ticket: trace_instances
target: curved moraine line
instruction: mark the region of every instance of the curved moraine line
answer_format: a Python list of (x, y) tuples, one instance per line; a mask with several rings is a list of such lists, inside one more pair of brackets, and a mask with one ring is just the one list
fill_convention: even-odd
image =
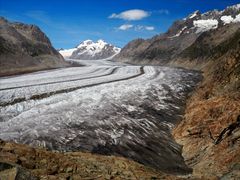
[[(55, 76), (54, 79), (49, 78), (49, 76), (41, 79), (32, 79), (32, 81), (46, 81), (48, 82), (40, 83), (36, 83), (30, 84), (28, 81), (26, 85), (24, 85), (16, 86), (16, 83), (18, 82), (19, 84), (22, 83), (26, 83), (25, 80), (19, 81), (8, 83), (10, 85), (14, 83), (15, 86), (11, 86), (10, 87), (6, 85), (3, 83), (5, 82), (0, 80), (0, 85), (3, 86), (7, 86), (6, 88), (0, 88), (0, 91), (5, 90), (9, 90), (18, 88), (22, 88), (36, 86), (53, 84), (67, 82), (75, 81), (80, 80), (87, 79), (109, 75), (110, 74), (105, 72), (111, 68), (109, 67), (107, 68), (100, 68), (94, 69), (86, 73), (87, 72), (85, 72), (78, 74), (70, 75), (66, 74), (65, 76)], [(68, 79), (57, 81), (55, 80), (59, 79), (63, 79), (61, 78), (68, 78)], [(85, 77), (77, 78), (75, 77), (80, 77), (78, 76), (87, 76)]]
[[(135, 78), (144, 74), (144, 68), (142, 65), (140, 68), (140, 72), (134, 75), (124, 78), (112, 80), (104, 82), (95, 83), (76, 87), (63, 89), (55, 91), (52, 91), (44, 93), (33, 95), (31, 97), (25, 98), (27, 97), (17, 98), (12, 101), (8, 102), (0, 102), (0, 107), (5, 107), (7, 106), (16, 104), (24, 101), (31, 100), (38, 100), (49, 97), (53, 95), (65, 93), (71, 92), (79, 89), (91, 87), (99, 85), (112, 83), (115, 82), (123, 81)], [(84, 78), (76, 80), (71, 80), (74, 81), (90, 79), (94, 79), (99, 77), (103, 77), (110, 76), (114, 74), (115, 74), (119, 67), (115, 67), (110, 73), (104, 75), (87, 78)], [(57, 82), (55, 83), (48, 83), (42, 85), (46, 85), (61, 83), (62, 82)], [(70, 81), (63, 81), (66, 82), (72, 82)], [(27, 86), (30, 87), (32, 86)], [(41, 85), (43, 84), (39, 84)], [(34, 84), (33, 86), (35, 86)]]

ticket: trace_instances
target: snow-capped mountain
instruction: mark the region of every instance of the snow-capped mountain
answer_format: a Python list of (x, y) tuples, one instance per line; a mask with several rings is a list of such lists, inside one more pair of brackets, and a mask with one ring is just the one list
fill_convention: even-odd
[(62, 47), (59, 51), (59, 52), (64, 58), (68, 58), (72, 55), (73, 51), (77, 50), (77, 48), (67, 49), (62, 49)]
[(230, 6), (223, 10), (222, 11), (216, 10), (209, 11), (205, 13), (201, 14), (200, 11), (196, 11), (188, 16), (189, 17), (182, 19), (184, 20), (177, 21), (179, 24), (184, 25), (182, 28), (178, 27), (178, 32), (176, 32), (175, 37), (185, 33), (189, 33), (193, 32), (196, 33), (200, 33), (211, 30), (211, 29), (215, 29), (224, 25), (232, 23), (239, 23), (240, 21), (240, 3), (236, 5)]
[[(186, 17), (173, 23), (173, 24), (166, 33), (154, 36), (153, 38), (145, 40), (143, 39), (138, 39), (134, 40), (127, 44), (115, 58), (121, 61), (129, 62), (134, 63), (139, 63), (139, 59), (143, 63), (147, 63), (152, 62), (156, 64), (164, 64), (179, 57), (180, 54), (194, 43), (202, 36), (208, 32), (209, 32), (223, 28), (227, 28), (225, 30), (231, 32), (231, 28), (234, 26), (239, 26), (240, 22), (240, 4), (230, 6), (223, 10), (214, 10), (203, 13), (196, 11), (192, 13)], [(221, 39), (223, 39), (229, 35), (229, 33), (224, 33)], [(238, 28), (232, 28), (236, 30)]]
[(76, 47), (71, 49), (62, 50), (58, 51), (66, 58), (76, 59), (89, 60), (108, 59), (109, 57), (109, 59), (113, 57), (119, 53), (121, 49), (110, 44), (102, 40), (98, 40), (97, 42), (93, 42), (92, 40), (86, 40), (82, 42)]

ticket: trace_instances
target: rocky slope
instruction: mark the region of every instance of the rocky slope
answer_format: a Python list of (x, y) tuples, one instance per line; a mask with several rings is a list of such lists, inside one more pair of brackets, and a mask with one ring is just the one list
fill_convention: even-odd
[(77, 47), (72, 49), (60, 50), (59, 52), (66, 58), (77, 59), (88, 60), (92, 60), (105, 59), (110, 58), (116, 55), (120, 52), (120, 48), (114, 46), (110, 44), (109, 44), (102, 40), (98, 40), (96, 43), (91, 40), (88, 40), (81, 42)]
[(173, 60), (177, 58), (190, 46), (194, 43), (198, 41), (206, 32), (226, 26), (230, 26), (234, 24), (239, 24), (240, 20), (240, 4), (234, 6), (228, 7), (222, 11), (215, 10), (207, 12), (202, 14), (198, 11), (191, 14), (187, 17), (181, 20), (176, 21), (169, 29), (166, 33), (158, 35), (146, 40), (140, 39), (135, 40), (127, 44), (115, 58), (119, 61), (134, 63), (138, 64), (139, 63), (148, 64), (146, 63), (155, 64), (166, 64)]
[[(175, 22), (168, 32), (162, 35), (156, 36), (149, 40), (136, 40), (128, 44), (121, 52), (118, 56), (119, 60), (134, 63), (142, 63), (163, 64), (173, 66), (179, 66), (187, 68), (201, 70), (204, 76), (203, 80), (188, 102), (184, 117), (180, 124), (174, 129), (173, 133), (175, 138), (178, 143), (183, 145), (183, 155), (187, 164), (193, 169), (193, 173), (191, 177), (203, 179), (216, 179), (220, 178), (227, 179), (240, 179), (240, 155), (240, 129), (239, 125), (231, 132), (226, 128), (233, 127), (236, 123), (237, 117), (240, 113), (240, 29), (239, 16), (240, 5), (236, 5), (227, 8), (222, 11), (212, 11), (202, 14), (197, 11), (183, 20)], [(221, 133), (223, 134), (222, 138), (218, 141)], [(227, 130), (224, 134), (224, 129)]]
[(62, 179), (86, 179), (84, 180), (91, 179), (166, 179), (170, 180), (179, 178), (159, 172), (153, 169), (139, 164), (121, 157), (107, 156), (96, 155), (88, 153), (74, 152), (64, 153), (47, 151), (43, 149), (32, 148), (28, 146), (13, 143), (5, 142), (0, 139), (0, 179), (3, 180), (15, 179), (22, 180), (29, 179), (33, 180), (38, 179), (49, 179), (53, 180)]
[[(239, 126), (231, 132), (227, 131), (217, 144), (217, 139), (224, 130), (235, 123), (240, 112), (240, 27), (237, 25), (233, 27), (225, 27), (207, 34), (207, 36), (201, 38), (198, 43), (191, 46), (187, 49), (188, 58), (174, 61), (174, 65), (186, 66), (192, 68), (197, 68), (202, 70), (205, 78), (196, 91), (188, 102), (183, 121), (178, 125), (174, 131), (174, 135), (177, 142), (183, 145), (183, 155), (188, 165), (193, 168), (193, 175), (199, 177), (203, 176), (208, 177), (212, 176), (217, 177), (221, 177), (227, 179), (236, 179), (240, 178), (240, 170), (239, 166), (240, 162), (240, 128)], [(228, 38), (222, 41), (221, 37), (224, 37), (224, 34), (229, 34)], [(209, 38), (215, 40), (209, 42)], [(197, 58), (197, 52), (201, 52)], [(204, 50), (203, 52), (198, 49)]]
[(67, 64), (64, 60), (62, 56), (53, 48), (49, 39), (37, 26), (33, 25), (29, 25), (21, 23), (10, 22), (0, 16), (0, 76), (4, 75), (8, 75), (21, 73), (28, 72), (45, 69), (61, 67), (67, 66)]

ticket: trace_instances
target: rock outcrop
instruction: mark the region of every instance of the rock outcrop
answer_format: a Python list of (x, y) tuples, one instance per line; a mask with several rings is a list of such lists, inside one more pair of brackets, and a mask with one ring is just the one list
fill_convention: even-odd
[(21, 23), (10, 22), (2, 17), (0, 19), (0, 76), (7, 75), (17, 74), (26, 72), (30, 72), (40, 70), (53, 68), (64, 67), (68, 65), (64, 60), (62, 56), (53, 48), (49, 39), (37, 26), (33, 25), (29, 25)]
[(30, 146), (6, 142), (0, 140), (0, 180), (6, 180), (13, 179), (20, 180), (27, 179), (31, 180), (40, 179), (88, 179), (169, 179), (167, 180), (176, 179), (176, 177), (159, 172), (151, 168), (149, 168), (127, 159), (119, 157), (96, 155), (90, 153), (74, 152), (63, 153), (57, 152), (52, 152), (41, 149), (29, 147)]

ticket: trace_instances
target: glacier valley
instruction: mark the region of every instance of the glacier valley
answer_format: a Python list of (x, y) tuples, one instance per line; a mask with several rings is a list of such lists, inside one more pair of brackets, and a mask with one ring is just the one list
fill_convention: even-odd
[(175, 124), (181, 120), (184, 110), (186, 100), (190, 93), (201, 79), (200, 73), (196, 71), (160, 66), (139, 66), (117, 63), (105, 60), (70, 60), (85, 66), (58, 69), (38, 72), (15, 76), (4, 77), (0, 78), (0, 139), (7, 140), (27, 144), (36, 147), (40, 146), (51, 150), (66, 151), (85, 151), (102, 154), (123, 156), (137, 161), (144, 164), (170, 172), (190, 172), (181, 155), (181, 146), (176, 143), (172, 137), (171, 131)]

